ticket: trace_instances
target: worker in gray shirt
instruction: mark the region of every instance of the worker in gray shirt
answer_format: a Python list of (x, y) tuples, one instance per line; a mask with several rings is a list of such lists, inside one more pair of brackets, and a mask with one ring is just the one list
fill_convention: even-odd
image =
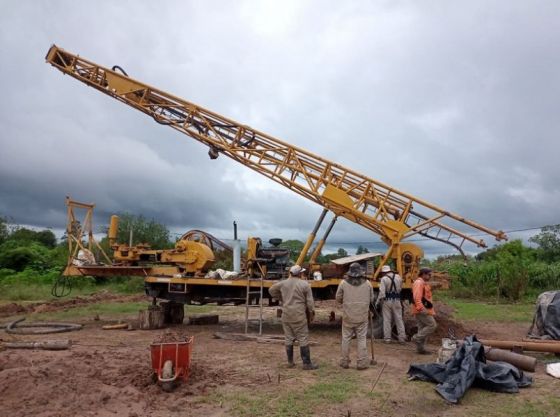
[(401, 295), (402, 285), (402, 278), (397, 274), (391, 270), (390, 266), (384, 265), (381, 270), (382, 277), (380, 281), (379, 294), (376, 304), (382, 303), (383, 329), (385, 343), (390, 343), (392, 339), (392, 333), (393, 323), (397, 329), (399, 343), (404, 343), (406, 340), (406, 336), (402, 313)]
[(285, 344), (288, 363), (288, 367), (294, 367), (294, 342), (298, 340), (304, 370), (312, 370), (319, 367), (311, 362), (308, 338), (308, 323), (313, 320), (315, 313), (312, 291), (308, 283), (299, 277), (306, 270), (297, 265), (290, 267), (288, 278), (277, 283), (269, 288), (269, 293), (272, 298), (282, 301), (282, 323), (285, 336)]
[(350, 361), (349, 354), (352, 337), (355, 335), (357, 340), (357, 369), (361, 370), (369, 368), (369, 361), (367, 351), (367, 333), (369, 313), (370, 306), (373, 302), (374, 294), (370, 282), (366, 279), (363, 268), (355, 262), (350, 265), (347, 277), (339, 285), (336, 294), (336, 301), (342, 305), (343, 311), (342, 330), (341, 353), (341, 358), (338, 364), (343, 368), (349, 368)]

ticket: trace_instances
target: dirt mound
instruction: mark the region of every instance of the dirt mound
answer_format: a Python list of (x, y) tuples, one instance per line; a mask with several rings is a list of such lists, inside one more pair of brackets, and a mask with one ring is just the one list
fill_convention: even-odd
[[(450, 333), (454, 334), (456, 338), (461, 339), (470, 333), (460, 322), (456, 321), (453, 317), (455, 311), (454, 308), (442, 302), (436, 301), (434, 304), (436, 314), (435, 318), (438, 326), (435, 332), (431, 337), (434, 340), (449, 337)], [(404, 320), (406, 332), (409, 337), (416, 333), (418, 329), (416, 321), (409, 308), (405, 308)]]
[(48, 302), (33, 303), (25, 305), (15, 303), (11, 303), (6, 305), (0, 306), (0, 317), (4, 317), (22, 313), (39, 313), (55, 311), (108, 301), (119, 302), (127, 302), (145, 300), (145, 295), (124, 295), (114, 294), (104, 290), (87, 296), (78, 296), (68, 299), (53, 300)]
[(14, 303), (4, 305), (0, 306), (0, 316), (9, 316), (21, 313), (25, 313), (29, 311), (27, 307), (20, 304)]
[(189, 336), (186, 332), (167, 329), (164, 331), (154, 339), (153, 343), (164, 343), (183, 342), (187, 340)]
[(96, 349), (88, 351), (86, 346), (76, 347), (64, 352), (33, 351), (25, 354), (20, 351), (7, 351), (0, 358), (0, 374), (3, 381), (17, 381), (17, 383), (0, 384), (0, 394), (3, 399), (0, 410), (12, 410), (9, 415), (16, 416), (38, 415), (45, 416), (70, 416), (83, 415), (83, 409), (102, 411), (99, 415), (139, 416), (144, 415), (165, 415), (188, 407), (188, 395), (207, 394), (217, 387), (232, 380), (232, 371), (220, 369), (220, 364), (198, 363), (192, 365), (189, 381), (179, 383), (174, 393), (166, 393), (157, 384), (150, 366), (149, 351), (145, 349)]

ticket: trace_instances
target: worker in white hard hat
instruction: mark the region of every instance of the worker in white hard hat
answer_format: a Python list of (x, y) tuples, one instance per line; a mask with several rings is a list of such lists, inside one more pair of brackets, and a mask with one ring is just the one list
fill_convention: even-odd
[(308, 339), (309, 330), (307, 325), (313, 320), (315, 313), (312, 291), (306, 280), (299, 278), (305, 270), (298, 265), (290, 267), (288, 279), (280, 281), (269, 288), (269, 293), (272, 298), (282, 301), (282, 323), (285, 336), (285, 344), (288, 363), (288, 367), (294, 367), (294, 342), (298, 340), (304, 370), (312, 370), (319, 367), (311, 362), (310, 351)]
[(391, 270), (390, 265), (383, 265), (381, 272), (381, 277), (379, 289), (379, 294), (376, 302), (376, 306), (381, 303), (382, 307), (384, 341), (389, 344), (392, 340), (392, 330), (394, 324), (397, 329), (399, 343), (404, 343), (406, 340), (406, 336), (402, 312), (401, 296), (402, 284), (403, 280), (398, 274)]
[(339, 284), (336, 295), (336, 301), (342, 305), (343, 311), (342, 329), (341, 356), (339, 364), (342, 368), (349, 369), (350, 359), (349, 354), (352, 337), (355, 335), (357, 340), (357, 370), (367, 369), (370, 362), (368, 358), (367, 347), (367, 331), (370, 305), (373, 303), (374, 295), (372, 287), (369, 281), (365, 277), (363, 269), (359, 263), (354, 262), (350, 266), (346, 278)]

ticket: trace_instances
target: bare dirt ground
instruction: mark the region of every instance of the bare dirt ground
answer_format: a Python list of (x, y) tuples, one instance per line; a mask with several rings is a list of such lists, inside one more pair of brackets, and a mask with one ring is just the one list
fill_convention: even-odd
[[(407, 381), (406, 372), (410, 364), (416, 362), (434, 362), (435, 356), (416, 356), (412, 345), (375, 343), (375, 353), (378, 364), (365, 371), (343, 370), (337, 367), (340, 340), (339, 327), (328, 320), (332, 304), (319, 305), (318, 323), (311, 329), (312, 357), (320, 366), (320, 370), (307, 372), (286, 368), (283, 345), (252, 342), (236, 342), (212, 338), (214, 332), (242, 332), (244, 307), (216, 307), (215, 311), (220, 314), (220, 324), (209, 326), (175, 325), (171, 330), (195, 337), (191, 372), (188, 382), (181, 384), (171, 393), (164, 392), (153, 382), (149, 347), (150, 343), (165, 336), (161, 330), (153, 331), (101, 330), (106, 321), (83, 318), (83, 330), (65, 334), (17, 336), (0, 333), (1, 341), (33, 341), (71, 338), (73, 344), (71, 349), (62, 351), (23, 350), (0, 350), (0, 416), (23, 416), (235, 416), (266, 415), (291, 416), (315, 415), (326, 416), (410, 416), (517, 415), (554, 416), (559, 404), (555, 402), (560, 382), (546, 375), (542, 363), (538, 368), (533, 386), (515, 394), (496, 394), (474, 389), (469, 390), (459, 407), (447, 404), (435, 393), (433, 384)], [(470, 323), (466, 327), (449, 319), (460, 337), (474, 330), (480, 337), (522, 339), (529, 325), (522, 323)], [(281, 334), (281, 325), (274, 308), (266, 308), (265, 334)], [(542, 401), (550, 401), (550, 410), (537, 408)], [(329, 387), (348, 392), (340, 398)], [(4, 312), (4, 324), (15, 317)], [(444, 335), (447, 330), (446, 325), (440, 327)]]
[(47, 302), (36, 302), (23, 304), (14, 302), (0, 305), (0, 317), (8, 317), (16, 314), (37, 313), (50, 312), (93, 304), (101, 302), (127, 302), (144, 300), (146, 296), (140, 295), (128, 295), (114, 294), (107, 291), (100, 291), (91, 295), (60, 299)]

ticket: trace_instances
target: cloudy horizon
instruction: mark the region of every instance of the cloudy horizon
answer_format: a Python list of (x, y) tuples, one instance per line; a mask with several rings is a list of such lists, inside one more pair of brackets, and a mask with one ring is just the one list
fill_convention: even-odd
[[(66, 219), (65, 196), (96, 204), (95, 227), (105, 227), (111, 214), (122, 212), (144, 215), (168, 226), (174, 234), (194, 228), (206, 230), (223, 239), (230, 237), (234, 219), (240, 226), (240, 236), (305, 240), (323, 209), (226, 157), (208, 160), (207, 148), (61, 73), (43, 62), (51, 43), (107, 67), (120, 64), (130, 76), (264, 132), (496, 230), (535, 230), (511, 233), (510, 238), (526, 238), (545, 225), (560, 223), (557, 211), (560, 201), (558, 150), (559, 66), (560, 2), (476, 1), (466, 3), (397, 1), (350, 2), (288, 1), (194, 2), (99, 2), (87, 13), (79, 2), (64, 1), (3, 3), (0, 38), (4, 59), (0, 71), (4, 96), (1, 106), (0, 216), (9, 216), (14, 222), (41, 228), (63, 229)], [(332, 232), (330, 247), (379, 241), (374, 234), (347, 221), (340, 221)], [(453, 248), (421, 241), (426, 253), (454, 253)]]

